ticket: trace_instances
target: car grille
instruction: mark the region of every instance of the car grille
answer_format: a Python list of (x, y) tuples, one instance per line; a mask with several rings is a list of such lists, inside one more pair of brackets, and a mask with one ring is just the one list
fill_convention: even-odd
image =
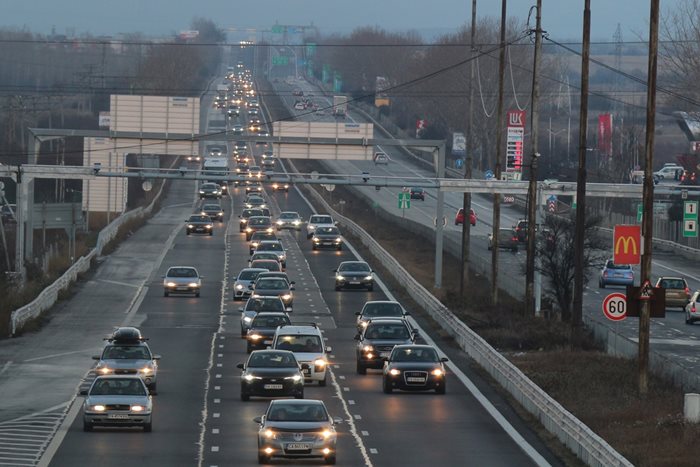
[[(421, 386), (426, 384), (428, 379), (428, 373), (424, 371), (404, 371), (404, 378), (406, 385), (412, 385)], [(423, 380), (420, 382), (414, 381), (410, 381), (409, 378), (419, 378)]]
[(105, 407), (107, 411), (115, 410), (120, 411), (129, 411), (132, 407), (128, 404), (109, 404), (105, 406)]
[(375, 346), (376, 350), (380, 352), (389, 352), (393, 350), (394, 346), (395, 345), (379, 345)]
[[(276, 439), (280, 441), (287, 442), (315, 442), (319, 437), (318, 432), (302, 432), (296, 431), (290, 432), (278, 431), (277, 434)], [(301, 435), (301, 439), (299, 439), (299, 435)]]
[(115, 369), (113, 372), (113, 374), (122, 375), (137, 374), (137, 370), (135, 369)]

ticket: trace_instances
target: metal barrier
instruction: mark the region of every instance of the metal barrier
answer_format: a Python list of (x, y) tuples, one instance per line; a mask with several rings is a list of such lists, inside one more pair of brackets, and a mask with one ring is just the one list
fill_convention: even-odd
[(348, 231), (358, 238), (384, 266), (398, 283), (405, 285), (405, 290), (417, 304), (421, 307), (439, 324), (442, 329), (451, 335), (462, 349), (483, 368), (527, 410), (539, 420), (545, 428), (576, 454), (586, 465), (598, 467), (623, 466), (633, 466), (623, 456), (613, 449), (610, 445), (541, 389), (515, 366), (460, 320), (410, 274), (361, 227), (348, 218), (335, 211), (316, 190), (310, 189), (311, 193), (316, 202), (320, 203)]

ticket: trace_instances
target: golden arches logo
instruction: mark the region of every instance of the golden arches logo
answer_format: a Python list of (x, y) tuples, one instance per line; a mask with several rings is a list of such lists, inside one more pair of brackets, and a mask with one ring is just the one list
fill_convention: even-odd
[(630, 251), (630, 245), (632, 248), (632, 254), (637, 255), (638, 253), (638, 248), (637, 239), (632, 236), (619, 236), (615, 244), (615, 253), (617, 254), (621, 252), (620, 245), (622, 242), (622, 253), (627, 255)]

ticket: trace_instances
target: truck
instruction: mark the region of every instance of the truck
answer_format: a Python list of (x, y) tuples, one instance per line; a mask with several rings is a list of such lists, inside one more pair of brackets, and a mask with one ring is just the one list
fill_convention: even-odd
[(336, 117), (345, 118), (347, 112), (347, 108), (348, 96), (339, 96), (335, 95), (337, 96), (333, 96), (333, 115)]
[[(205, 177), (214, 176), (220, 176), (224, 177), (229, 175), (229, 158), (224, 156), (225, 157), (205, 157), (203, 164), (203, 174)], [(227, 182), (222, 180), (208, 180), (221, 186), (224, 193), (228, 192)]]
[(229, 88), (228, 85), (224, 84), (220, 84), (218, 85), (217, 86), (217, 91), (220, 95), (221, 94), (223, 93), (225, 95), (228, 91)]

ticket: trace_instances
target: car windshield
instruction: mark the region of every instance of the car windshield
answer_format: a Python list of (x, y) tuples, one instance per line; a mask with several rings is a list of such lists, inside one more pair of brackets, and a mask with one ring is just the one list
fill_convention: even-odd
[(249, 225), (254, 226), (262, 226), (270, 224), (270, 220), (266, 218), (260, 217), (258, 218), (251, 218), (250, 221)]
[(243, 280), (250, 281), (255, 280), (260, 273), (261, 271), (248, 270), (244, 270), (239, 273), (238, 280)]
[(256, 241), (261, 242), (259, 241), (265, 240), (276, 239), (276, 237), (274, 233), (264, 232), (255, 232), (251, 237), (252, 242)]
[(370, 303), (366, 304), (362, 312), (362, 317), (392, 316), (403, 316), (403, 310), (401, 306), (397, 303)]
[(189, 221), (190, 222), (209, 222), (210, 220), (209, 216), (202, 216), (192, 215), (194, 216), (190, 216)]
[(278, 259), (277, 255), (273, 252), (256, 252), (252, 257), (252, 261), (259, 260), (276, 260)]
[(392, 361), (403, 362), (438, 362), (438, 357), (436, 351), (431, 348), (395, 348), (390, 358)]
[(167, 277), (178, 278), (192, 278), (197, 277), (197, 271), (191, 268), (170, 268), (166, 275)]
[(284, 249), (280, 243), (261, 243), (259, 247), (257, 247), (261, 250), (266, 251), (284, 251)]
[(385, 324), (374, 323), (370, 323), (370, 325), (365, 332), (365, 338), (372, 339), (396, 339), (405, 340), (409, 338), (410, 336), (409, 332), (405, 325), (389, 323)]
[(255, 352), (249, 358), (247, 367), (280, 368), (298, 368), (298, 364), (293, 354), (285, 352)]
[(680, 279), (663, 279), (659, 282), (659, 286), (666, 289), (685, 289), (686, 287), (684, 280)]
[(365, 263), (361, 263), (347, 263), (341, 264), (338, 270), (340, 272), (369, 272), (370, 270), (369, 266)]
[(417, 187), (411, 188), (411, 191), (414, 192), (422, 192), (423, 190), (424, 189)]
[(221, 209), (221, 207), (217, 205), (213, 205), (209, 204), (211, 205), (204, 205), (203, 208), (204, 211), (220, 211)]
[(101, 359), (122, 359), (137, 360), (150, 359), (151, 357), (150, 353), (147, 347), (143, 346), (133, 346), (111, 345), (105, 348)]
[(118, 395), (141, 396), (146, 396), (147, 394), (144, 385), (139, 379), (133, 378), (101, 378), (96, 380), (90, 391), (90, 395)]
[(623, 264), (616, 264), (612, 261), (608, 261), (605, 268), (610, 269), (625, 270), (629, 270), (631, 269), (631, 265)]
[(284, 212), (280, 214), (279, 218), (282, 219), (297, 219), (299, 214), (293, 213)]
[(215, 184), (207, 183), (205, 184), (203, 184), (202, 187), (204, 189), (215, 189), (216, 187), (216, 185)]
[(278, 261), (266, 260), (256, 260), (251, 263), (251, 267), (260, 268), (266, 269), (270, 271), (280, 271), (281, 269), (280, 265)]
[(290, 321), (288, 317), (281, 315), (274, 315), (270, 316), (263, 313), (256, 316), (253, 321), (251, 325), (254, 328), (275, 328), (282, 325), (290, 324)]
[(270, 421), (284, 421), (307, 422), (323, 422), (329, 419), (328, 415), (323, 405), (317, 403), (299, 404), (282, 404), (278, 403), (270, 406), (266, 419)]
[(283, 335), (278, 338), (276, 346), (277, 349), (282, 350), (288, 350), (294, 352), (320, 353), (323, 351), (320, 337), (316, 335)]
[(279, 311), (284, 312), (284, 306), (282, 302), (279, 298), (275, 297), (273, 298), (255, 298), (249, 299), (246, 305), (246, 310), (251, 311)]
[(254, 216), (259, 216), (263, 215), (263, 214), (262, 210), (258, 209), (244, 209), (242, 212), (241, 217), (246, 218), (248, 218)]
[(339, 229), (338, 229), (334, 227), (320, 227), (316, 232), (317, 234), (326, 235), (339, 235), (340, 233)]
[(310, 223), (323, 224), (332, 224), (333, 222), (331, 217), (329, 216), (311, 216), (310, 221)]
[(256, 288), (262, 289), (279, 290), (284, 290), (288, 288), (288, 283), (283, 279), (269, 278), (265, 278), (257, 281)]

